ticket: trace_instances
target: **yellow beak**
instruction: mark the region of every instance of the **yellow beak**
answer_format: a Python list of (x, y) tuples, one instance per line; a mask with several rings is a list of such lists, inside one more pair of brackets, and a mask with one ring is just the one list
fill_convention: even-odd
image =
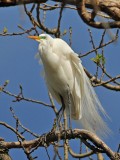
[(38, 41), (40, 41), (40, 37), (38, 36), (28, 36), (28, 38)]

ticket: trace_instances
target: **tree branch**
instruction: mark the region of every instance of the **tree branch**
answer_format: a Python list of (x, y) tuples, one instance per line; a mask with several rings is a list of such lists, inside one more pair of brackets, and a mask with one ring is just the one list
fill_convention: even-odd
[(119, 76), (112, 79), (108, 81), (103, 81), (97, 78), (90, 73), (84, 68), (85, 71), (87, 75), (90, 79), (93, 84), (95, 83), (95, 86), (99, 86), (99, 84), (104, 87), (111, 90), (120, 91), (120, 85), (116, 85), (116, 86), (108, 83), (111, 82), (111, 81), (116, 79), (120, 77)]
[(20, 5), (34, 3), (44, 3), (48, 0), (1, 0), (0, 3), (0, 7), (7, 7)]
[(34, 100), (34, 99), (27, 98), (20, 94), (16, 95), (18, 94), (14, 94), (4, 89), (1, 89), (1, 91), (7, 95), (8, 95), (15, 98), (16, 99), (12, 101), (14, 102), (25, 101), (35, 103), (40, 104), (44, 106), (51, 107), (49, 108), (53, 108), (55, 107), (51, 105), (38, 100)]
[[(101, 29), (116, 28), (120, 28), (120, 0), (99, 0), (95, 1), (98, 3), (93, 3), (94, 1), (88, 0), (81, 0), (83, 1), (75, 0), (65, 0), (65, 4), (64, 6), (65, 8), (67, 4), (70, 4), (76, 6), (77, 10), (78, 13), (81, 18), (86, 24), (95, 28)], [(1, 0), (0, 3), (0, 7), (5, 7), (19, 5), (23, 4), (24, 5), (31, 3), (37, 3), (39, 6), (39, 4), (47, 2), (49, 0)], [(51, 30), (47, 28), (40, 22), (35, 20), (32, 15), (31, 12), (26, 12), (34, 26), (38, 26), (40, 28), (44, 30), (45, 29), (47, 33), (52, 34), (58, 33), (57, 32), (57, 30)], [(100, 21), (95, 21), (95, 17), (102, 12), (102, 17), (110, 17), (112, 21), (108, 22), (104, 21), (105, 20), (100, 17), (99, 16)], [(58, 6), (54, 6), (54, 7), (50, 7), (46, 9), (49, 10), (56, 8), (55, 7), (58, 8)], [(61, 2), (61, 4), (63, 4), (63, 0), (52, 0), (56, 2)], [(87, 11), (87, 9), (92, 9), (92, 11)]]
[[(75, 129), (73, 130), (63, 130), (60, 132), (50, 132), (41, 136), (38, 138), (28, 141), (24, 141), (20, 143), (21, 142), (4, 142), (2, 143), (3, 147), (10, 149), (15, 148), (22, 148), (23, 145), (26, 148), (33, 148), (39, 145), (39, 147), (49, 146), (50, 144), (59, 140), (59, 139), (62, 140), (69, 139), (67, 140), (74, 139), (78, 138), (82, 140), (85, 145), (88, 144), (88, 146), (91, 146), (90, 149), (92, 148), (93, 151), (105, 152), (110, 159), (113, 160), (118, 160), (115, 158), (120, 156), (120, 154), (118, 153), (116, 153), (111, 150), (98, 136), (93, 133), (90, 132), (86, 130)], [(22, 143), (22, 147), (21, 144)], [(92, 146), (91, 144), (92, 142)]]
[(21, 134), (16, 131), (16, 129), (15, 129), (6, 123), (1, 121), (0, 120), (0, 125), (1, 125), (9, 129), (14, 133), (20, 137), (18, 138), (21, 138), (24, 142), (25, 139)]
[(69, 147), (71, 146), (68, 147), (69, 153), (73, 156), (71, 157), (78, 158), (84, 158), (94, 154), (96, 152), (92, 151), (84, 153), (78, 154), (72, 151), (73, 150)]
[[(79, 15), (86, 24), (92, 27), (100, 29), (104, 29), (115, 28), (120, 28), (120, 21), (106, 22), (102, 22), (102, 21), (100, 22), (96, 21), (98, 22), (94, 21), (93, 17), (93, 13), (92, 15), (93, 11), (92, 13), (88, 13), (86, 8), (86, 4), (85, 6), (87, 0), (83, 0), (81, 1), (77, 0), (77, 1), (76, 5), (77, 9)], [(100, 8), (100, 12), (101, 11), (101, 7), (99, 5), (98, 7)], [(112, 18), (114, 19), (114, 15)], [(98, 2), (99, 4), (101, 3), (99, 2)], [(94, 10), (94, 5), (93, 8)], [(108, 12), (107, 14), (109, 15)], [(112, 17), (112, 12), (111, 15)]]

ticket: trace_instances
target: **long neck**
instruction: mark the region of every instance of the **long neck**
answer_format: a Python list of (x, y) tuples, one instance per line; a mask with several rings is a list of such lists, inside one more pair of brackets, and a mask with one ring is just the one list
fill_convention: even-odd
[(51, 41), (44, 41), (43, 43), (39, 44), (39, 48), (38, 48), (42, 62), (43, 62), (44, 69), (47, 71), (51, 68), (51, 69), (56, 70), (56, 66), (58, 66), (58, 63), (59, 59), (58, 55), (54, 53), (53, 48), (54, 43), (53, 45), (53, 43), (54, 39), (49, 40)]

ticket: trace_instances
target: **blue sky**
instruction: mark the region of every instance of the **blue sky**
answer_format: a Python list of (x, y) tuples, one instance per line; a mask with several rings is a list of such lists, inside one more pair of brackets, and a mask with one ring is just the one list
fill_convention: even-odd
[[(38, 62), (35, 58), (35, 54), (37, 53), (38, 43), (31, 40), (27, 38), (27, 34), (23, 36), (5, 37), (0, 36), (0, 85), (4, 84), (5, 80), (9, 80), (10, 82), (6, 89), (14, 93), (19, 93), (19, 85), (21, 84), (23, 88), (23, 92), (25, 97), (36, 99), (40, 100), (49, 104), (49, 100), (47, 90), (45, 83), (43, 79), (40, 75), (41, 67)], [(4, 121), (14, 127), (15, 126), (15, 122), (10, 112), (9, 108), (12, 107), (24, 126), (39, 134), (47, 132), (51, 129), (54, 116), (52, 110), (41, 105), (24, 102), (12, 102), (13, 98), (10, 97), (1, 93), (0, 94), (0, 121)], [(97, 87), (96, 91), (101, 102), (111, 119), (108, 123), (108, 125), (111, 129), (113, 133), (104, 141), (116, 152), (119, 142), (120, 136), (119, 127), (120, 129), (120, 93), (115, 91), (111, 91), (106, 89), (102, 87)], [(73, 50), (77, 53), (84, 53), (92, 49), (88, 32), (88, 27), (81, 21), (76, 12), (65, 9), (61, 25), (62, 30), (67, 29), (67, 31), (71, 25), (73, 30), (72, 41), (72, 46)], [(8, 8), (0, 8), (0, 23), (1, 21), (0, 29), (1, 33), (4, 27), (7, 27), (9, 33), (14, 32), (20, 31), (17, 27), (18, 24), (22, 25), (23, 27), (28, 28), (31, 26), (27, 17), (23, 12), (21, 7), (12, 7)], [(119, 73), (120, 67), (119, 61), (120, 57), (119, 51), (120, 49), (119, 40), (117, 43), (112, 45), (105, 48), (105, 55), (107, 60), (106, 65), (108, 72), (114, 76)], [(10, 132), (3, 127), (0, 126), (0, 137), (4, 137), (6, 141), (16, 141), (16, 137)], [(96, 55), (94, 53), (88, 57), (82, 59), (83, 65), (91, 72), (95, 70), (95, 66), (90, 59)], [(49, 15), (53, 19), (49, 18), (45, 23), (51, 27), (55, 27), (56, 21), (55, 20), (58, 15), (51, 12), (50, 11)], [(102, 30), (91, 29), (95, 40), (97, 45), (99, 43), (99, 39), (102, 33)], [(17, 152), (11, 151), (10, 152), (14, 160), (17, 156), (17, 160), (25, 159), (23, 152), (15, 151)], [(68, 34), (62, 38), (69, 43), (69, 39)], [(38, 152), (38, 156), (46, 157), (46, 152), (42, 152), (42, 156)], [(108, 36), (106, 36), (106, 41), (110, 40)], [(29, 135), (28, 139), (32, 138)], [(39, 149), (43, 151), (45, 149)]]

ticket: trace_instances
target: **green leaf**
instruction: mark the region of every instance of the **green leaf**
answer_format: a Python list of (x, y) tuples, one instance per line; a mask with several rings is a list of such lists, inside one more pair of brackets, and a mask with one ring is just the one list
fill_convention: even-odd
[(64, 36), (67, 32), (66, 28), (63, 33)]
[(105, 64), (106, 60), (105, 62), (105, 57), (101, 54), (97, 54), (95, 58), (91, 58), (91, 60), (99, 65), (100, 63)]
[(9, 84), (10, 80), (6, 80), (5, 83), (8, 84)]
[(3, 32), (4, 34), (8, 32), (8, 29), (5, 27), (4, 26)]

